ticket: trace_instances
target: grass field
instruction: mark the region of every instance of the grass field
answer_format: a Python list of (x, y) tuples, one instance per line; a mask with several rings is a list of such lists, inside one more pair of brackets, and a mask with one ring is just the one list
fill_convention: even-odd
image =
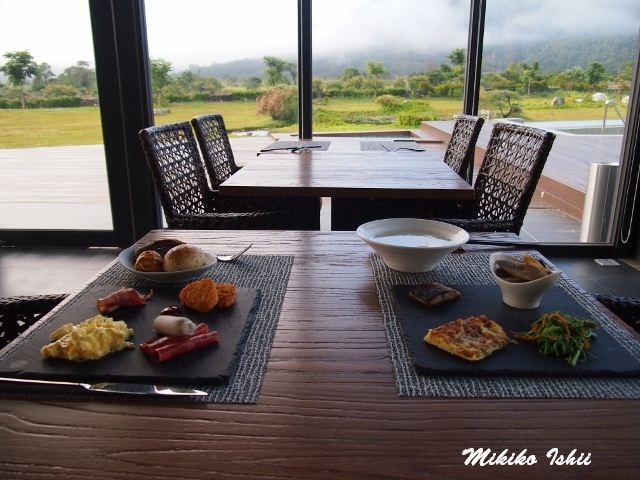
[[(19, 110), (0, 110), (0, 148), (20, 148), (50, 146), (103, 144), (99, 107), (81, 107), (79, 108)], [(297, 125), (276, 128), (269, 116), (257, 115), (254, 102), (196, 102), (172, 104), (168, 107), (171, 112), (155, 116), (155, 124), (162, 124), (188, 120), (197, 115), (211, 113), (221, 113), (224, 117), (227, 128), (230, 132), (242, 130), (268, 129), (275, 132), (297, 132)], [(586, 101), (584, 105), (576, 103), (556, 108), (550, 108), (550, 98), (530, 98), (523, 102), (523, 118), (530, 121), (574, 120), (598, 120), (603, 118), (604, 104), (595, 104)], [(334, 111), (345, 112), (378, 112), (381, 107), (372, 99), (336, 99), (314, 106)], [(429, 103), (438, 112), (442, 119), (449, 119), (462, 111), (462, 102), (458, 99), (444, 98), (428, 98)], [(375, 130), (397, 129), (398, 125), (390, 124), (386, 125), (350, 124), (335, 126), (324, 126), (313, 131), (362, 130)], [(623, 115), (626, 113), (626, 105), (620, 105)], [(610, 118), (615, 115), (612, 111)]]

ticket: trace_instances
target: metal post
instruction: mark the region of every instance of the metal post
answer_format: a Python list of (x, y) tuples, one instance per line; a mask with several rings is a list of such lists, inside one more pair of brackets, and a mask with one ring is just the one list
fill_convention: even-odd
[[(466, 64), (464, 96), (463, 101), (463, 112), (468, 115), (478, 115), (482, 56), (486, 6), (486, 0), (472, 0), (471, 3)], [(474, 165), (473, 159), (464, 175), (465, 179), (472, 184)]]
[(298, 0), (298, 95), (299, 139), (312, 139), (313, 132), (312, 123), (312, 99), (313, 95), (312, 78), (312, 32), (311, 28), (312, 20), (312, 9), (311, 0)]

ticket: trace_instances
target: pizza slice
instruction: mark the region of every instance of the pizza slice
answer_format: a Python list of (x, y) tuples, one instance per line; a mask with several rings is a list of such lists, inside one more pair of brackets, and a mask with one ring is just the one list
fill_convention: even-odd
[(476, 361), (486, 357), (509, 344), (510, 340), (500, 325), (485, 316), (481, 315), (462, 319), (461, 318), (429, 330), (423, 340), (427, 343), (435, 346), (452, 354), (467, 360)]

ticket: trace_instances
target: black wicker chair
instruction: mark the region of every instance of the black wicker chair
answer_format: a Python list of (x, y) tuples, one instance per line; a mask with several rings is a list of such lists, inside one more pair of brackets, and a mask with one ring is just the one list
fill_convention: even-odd
[(189, 122), (180, 122), (164, 125), (151, 127), (141, 130), (139, 134), (155, 186), (159, 194), (162, 207), (169, 227), (179, 229), (290, 229), (291, 219), (283, 212), (251, 210), (237, 211), (224, 204), (218, 193), (210, 189), (194, 135)]
[(637, 332), (640, 334), (640, 298), (627, 297), (621, 296), (595, 294), (594, 297), (603, 305), (630, 326)]
[(457, 225), (470, 232), (508, 232), (519, 234), (527, 211), (555, 138), (554, 134), (546, 131), (521, 125), (500, 122), (495, 124), (480, 168), (474, 186), (475, 191), (474, 212), (472, 218), (452, 218), (439, 220)]
[[(219, 114), (208, 114), (194, 117), (191, 122), (197, 138), (212, 188), (217, 189), (219, 185), (241, 168), (236, 164), (223, 117)], [(293, 214), (291, 228), (301, 230), (320, 230), (320, 217), (321, 199), (304, 197), (278, 197), (236, 196), (223, 199), (225, 203), (229, 208), (236, 210), (256, 209), (270, 211), (288, 211)]]
[[(463, 217), (472, 215), (473, 209), (471, 202), (456, 202), (441, 200), (376, 199), (363, 199), (360, 204), (362, 222), (384, 218), (403, 217), (420, 218)], [(466, 115), (461, 115), (456, 118), (451, 138), (447, 146), (444, 157), (444, 162), (448, 165), (460, 176), (465, 179), (470, 180), (472, 173), (475, 148), (479, 134), (484, 123), (484, 118)]]
[(484, 123), (484, 119), (480, 117), (467, 115), (459, 115), (456, 118), (450, 141), (447, 146), (444, 157), (444, 161), (463, 178), (467, 179), (471, 184), (471, 176), (476, 143), (480, 132)]
[(0, 349), (3, 348), (34, 324), (67, 297), (67, 294), (59, 294), (57, 295), (23, 296), (4, 297), (0, 298)]

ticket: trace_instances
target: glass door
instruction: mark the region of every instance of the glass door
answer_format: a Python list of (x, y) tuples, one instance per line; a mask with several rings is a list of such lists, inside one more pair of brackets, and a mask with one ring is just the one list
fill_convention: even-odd
[(603, 0), (528, 1), (510, 2), (491, 0), (487, 1), (480, 97), (480, 114), (490, 122), (503, 121), (519, 123), (555, 132), (556, 137), (533, 200), (528, 210), (521, 236), (533, 241), (557, 243), (609, 243), (613, 224), (619, 163), (627, 121), (633, 74), (637, 70), (636, 57), (640, 11), (639, 3), (629, 0), (616, 2), (615, 7)]
[[(267, 138), (270, 132), (296, 132), (298, 119), (297, 78), (297, 37), (298, 25), (296, 0), (273, 0), (268, 2), (252, 0), (235, 0), (231, 2), (215, 2), (207, 0), (181, 0), (179, 9), (173, 0), (146, 0), (145, 5), (155, 124), (186, 121), (197, 115), (216, 113), (222, 114), (233, 143), (239, 143), (238, 151), (242, 151), (243, 143), (256, 144), (268, 144), (272, 141)], [(255, 154), (259, 146), (248, 148)]]
[[(89, 9), (87, 1), (67, 0), (53, 2), (30, 0), (2, 0), (0, 4), (0, 132), (0, 174), (4, 181), (0, 194), (0, 230), (31, 232), (36, 238), (49, 231), (70, 231), (82, 237), (84, 231), (111, 231), (114, 227), (107, 176)], [(30, 243), (25, 232), (24, 242)]]

